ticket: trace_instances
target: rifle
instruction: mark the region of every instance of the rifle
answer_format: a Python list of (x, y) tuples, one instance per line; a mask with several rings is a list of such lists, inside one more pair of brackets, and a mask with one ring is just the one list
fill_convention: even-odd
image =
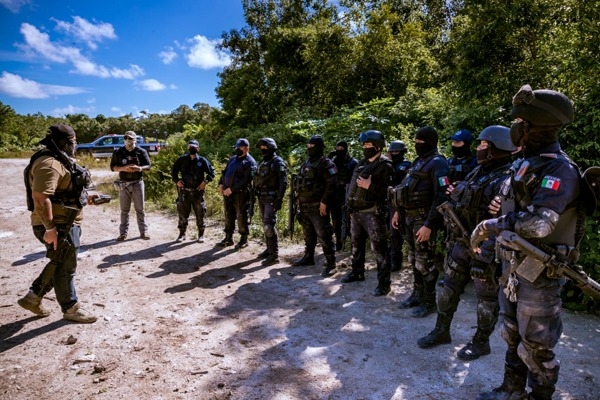
[(290, 237), (292, 240), (294, 231), (296, 214), (297, 214), (297, 208), (295, 190), (296, 192), (296, 182), (297, 174), (292, 174), (291, 179), (290, 190), (289, 194), (288, 221), (288, 229)]
[(517, 234), (511, 231), (504, 230), (496, 238), (497, 242), (510, 249), (522, 252), (526, 257), (519, 265), (516, 270), (519, 275), (530, 282), (534, 282), (547, 266), (554, 273), (569, 278), (579, 287), (585, 292), (589, 294), (597, 300), (600, 300), (600, 284), (592, 279), (583, 271), (581, 266), (557, 260), (555, 255), (545, 251), (535, 246)]
[(477, 257), (471, 246), (470, 241), (470, 236), (468, 232), (459, 218), (456, 213), (452, 201), (446, 201), (440, 205), (436, 208), (438, 212), (443, 215), (445, 220), (448, 220), (449, 225), (448, 228), (454, 231), (458, 230), (460, 232), (460, 236), (456, 239), (462, 243), (467, 250), (470, 256), (474, 259)]

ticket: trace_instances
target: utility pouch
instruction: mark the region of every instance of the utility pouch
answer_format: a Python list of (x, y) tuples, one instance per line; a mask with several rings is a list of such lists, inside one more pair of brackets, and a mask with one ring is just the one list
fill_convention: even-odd
[(539, 276), (543, 272), (546, 267), (543, 262), (530, 256), (526, 256), (524, 260), (520, 263), (516, 270), (516, 273), (528, 281), (533, 283)]

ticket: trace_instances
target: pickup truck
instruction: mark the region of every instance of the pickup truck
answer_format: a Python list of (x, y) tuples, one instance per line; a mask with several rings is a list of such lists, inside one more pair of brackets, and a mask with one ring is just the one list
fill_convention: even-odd
[[(114, 150), (124, 146), (124, 135), (110, 134), (112, 135), (106, 135), (99, 138), (90, 143), (77, 144), (76, 151), (76, 155), (80, 156), (85, 155), (89, 155), (96, 158), (104, 158), (111, 157)], [(146, 150), (149, 155), (156, 155), (165, 144), (158, 142), (147, 143), (143, 137), (137, 135), (137, 143), (136, 145)]]

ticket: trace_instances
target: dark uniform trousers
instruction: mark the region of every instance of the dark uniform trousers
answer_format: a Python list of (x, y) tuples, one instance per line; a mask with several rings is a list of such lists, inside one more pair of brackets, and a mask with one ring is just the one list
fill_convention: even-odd
[(413, 269), (415, 287), (419, 287), (423, 288), (424, 285), (430, 289), (432, 286), (435, 293), (435, 281), (439, 275), (435, 265), (435, 240), (437, 233), (436, 229), (431, 230), (430, 239), (426, 242), (416, 242), (416, 233), (424, 225), (426, 214), (426, 210), (424, 208), (422, 212), (415, 212), (412, 210), (407, 210), (405, 220), (407, 233), (405, 239), (407, 244), (408, 258), (409, 262)]
[(249, 235), (249, 200), (250, 194), (248, 190), (239, 192), (235, 192), (230, 195), (224, 197), (225, 228), (224, 230), (227, 236), (233, 235), (235, 228), (235, 222), (237, 221), (239, 235)]
[(325, 256), (335, 256), (335, 249), (332, 236), (333, 232), (329, 214), (321, 217), (319, 209), (319, 202), (314, 203), (300, 203), (299, 208), (300, 212), (298, 216), (298, 220), (302, 226), (305, 243), (305, 255), (314, 255), (315, 248), (318, 240), (320, 242)]
[(389, 286), (391, 281), (391, 268), (388, 256), (389, 250), (387, 239), (386, 215), (375, 212), (353, 212), (351, 216), (352, 265), (352, 269), (355, 274), (364, 274), (365, 268), (366, 242), (369, 238), (371, 242), (371, 247), (376, 257), (377, 269), (377, 277), (380, 285)]
[(186, 190), (184, 187), (180, 192), (177, 203), (177, 208), (179, 217), (178, 224), (179, 231), (186, 231), (188, 224), (188, 219), (193, 208), (194, 211), (198, 232), (198, 236), (203, 236), (205, 228), (204, 218), (206, 211), (206, 204), (204, 198), (204, 191), (194, 190)]
[(259, 196), (258, 199), (259, 210), (261, 217), (266, 240), (267, 248), (270, 255), (278, 255), (278, 237), (276, 228), (277, 212), (274, 207), (274, 196)]
[(389, 205), (388, 207), (389, 217), (390, 247), (389, 252), (389, 256), (391, 264), (391, 269), (395, 271), (400, 270), (402, 266), (403, 256), (403, 248), (404, 242), (403, 229), (404, 221), (399, 220), (400, 229), (396, 229), (393, 227), (391, 222), (393, 218), (394, 214), (396, 210), (393, 206)]

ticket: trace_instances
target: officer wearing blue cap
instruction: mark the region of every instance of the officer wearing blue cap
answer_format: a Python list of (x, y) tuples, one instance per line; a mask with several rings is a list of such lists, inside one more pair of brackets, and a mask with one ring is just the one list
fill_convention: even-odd
[(194, 210), (198, 232), (198, 242), (204, 242), (204, 234), (205, 228), (204, 217), (206, 210), (206, 204), (204, 198), (205, 186), (214, 179), (215, 175), (214, 168), (208, 160), (198, 154), (199, 144), (197, 140), (193, 139), (189, 141), (187, 148), (189, 152), (177, 158), (172, 168), (171, 175), (172, 179), (176, 184), (178, 189), (177, 208), (179, 216), (178, 227), (180, 234), (176, 241), (179, 242), (185, 240), (186, 231), (188, 224), (188, 219), (192, 209)]
[(252, 182), (257, 166), (256, 162), (253, 157), (249, 154), (249, 143), (247, 139), (239, 137), (233, 146), (235, 153), (228, 161), (219, 181), (219, 192), (224, 197), (225, 229), (225, 238), (216, 245), (223, 247), (234, 245), (233, 236), (236, 220), (238, 225), (238, 230), (240, 234), (240, 241), (236, 244), (235, 248), (240, 249), (247, 246), (247, 240), (249, 232), (249, 206), (251, 203), (251, 194)]
[(449, 176), (450, 182), (456, 182), (464, 180), (467, 174), (477, 166), (477, 161), (475, 155), (471, 149), (471, 145), (474, 139), (470, 131), (466, 129), (460, 129), (451, 136), (451, 148), (453, 155), (452, 157), (448, 158)]

